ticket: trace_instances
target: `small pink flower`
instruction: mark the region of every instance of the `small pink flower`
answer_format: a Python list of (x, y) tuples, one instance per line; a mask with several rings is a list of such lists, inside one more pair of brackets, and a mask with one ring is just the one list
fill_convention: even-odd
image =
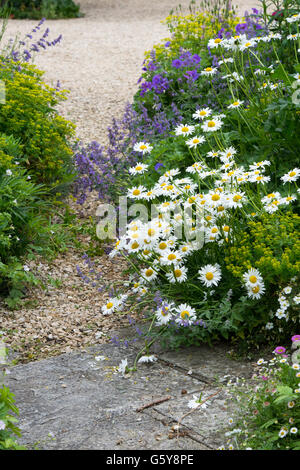
[(264, 406), (266, 407), (270, 405), (270, 402), (266, 401), (265, 403), (264, 401)]
[(268, 380), (268, 377), (267, 377), (263, 375), (261, 378), (263, 379), (261, 380), (266, 380), (264, 381)]
[(277, 354), (282, 354), (286, 352), (286, 349), (284, 347), (280, 346), (279, 346), (275, 348), (274, 353)]
[(253, 413), (254, 415), (258, 415), (259, 413), (259, 411), (258, 410), (254, 410)]
[(300, 341), (300, 335), (295, 335), (291, 338), (292, 342), (299, 341)]

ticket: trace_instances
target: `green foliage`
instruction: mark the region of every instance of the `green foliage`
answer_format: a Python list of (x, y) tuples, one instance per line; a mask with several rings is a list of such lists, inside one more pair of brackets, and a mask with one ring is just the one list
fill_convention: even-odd
[(15, 436), (20, 437), (21, 435), (20, 431), (16, 424), (18, 420), (15, 416), (20, 414), (15, 404), (14, 396), (12, 392), (10, 392), (9, 388), (3, 385), (0, 389), (0, 450), (25, 450), (25, 448), (17, 443)]
[(74, 18), (83, 16), (80, 10), (80, 5), (73, 2), (73, 0), (5, 0), (1, 2), (1, 6), (7, 6), (10, 12), (11, 18), (25, 19), (23, 18), (40, 19), (45, 18), (49, 19), (68, 18)]
[(65, 92), (59, 92), (45, 84), (42, 78), (43, 73), (31, 65), (22, 64), (21, 69), (13, 62), (2, 59), (2, 65), (0, 69), (0, 79), (5, 82), (6, 94), (6, 102), (0, 106), (0, 131), (8, 136), (13, 135), (20, 145), (20, 152), (22, 156), (19, 160), (22, 166), (29, 170), (36, 181), (60, 189), (71, 183), (74, 178), (74, 171), (72, 167), (72, 152), (68, 140), (74, 136), (74, 125), (58, 115), (55, 106), (62, 100), (66, 99)]
[(236, 410), (231, 429), (227, 431), (228, 440), (221, 449), (231, 448), (242, 450), (248, 449), (257, 450), (300, 450), (299, 434), (300, 420), (300, 382), (299, 365), (293, 364), (287, 356), (283, 357), (277, 353), (272, 360), (266, 361), (261, 359), (257, 362), (260, 364), (258, 372), (252, 381), (241, 381), (230, 389), (231, 398), (236, 404)]

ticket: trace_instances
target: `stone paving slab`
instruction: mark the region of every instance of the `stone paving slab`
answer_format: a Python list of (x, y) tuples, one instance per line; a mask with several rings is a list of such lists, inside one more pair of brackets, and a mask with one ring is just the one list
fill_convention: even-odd
[[(184, 433), (174, 440), (170, 429), (190, 410), (187, 405), (193, 394), (199, 395), (202, 390), (204, 398), (218, 391), (213, 380), (215, 376), (229, 372), (233, 375), (240, 375), (249, 369), (248, 365), (229, 360), (221, 349), (191, 348), (177, 352), (169, 352), (161, 353), (157, 363), (139, 365), (138, 370), (123, 377), (115, 369), (126, 356), (129, 365), (133, 364), (136, 351), (108, 344), (91, 348), (84, 352), (74, 352), (43, 360), (13, 367), (4, 380), (15, 395), (20, 412), (20, 425), (23, 435), (20, 442), (32, 448), (47, 449), (158, 449), (201, 449), (216, 448), (222, 440), (217, 431), (226, 422), (231, 412), (224, 406), (224, 397), (219, 394), (210, 401), (207, 410), (196, 411), (184, 418), (182, 422)], [(170, 396), (170, 400), (157, 404), (152, 402)], [(153, 405), (137, 413), (138, 408), (151, 403)]]

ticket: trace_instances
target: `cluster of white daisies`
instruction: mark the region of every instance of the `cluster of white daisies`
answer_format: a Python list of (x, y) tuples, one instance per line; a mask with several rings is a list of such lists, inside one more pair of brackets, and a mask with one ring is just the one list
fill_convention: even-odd
[[(265, 160), (251, 164), (248, 169), (238, 165), (235, 160), (236, 151), (234, 147), (223, 148), (220, 139), (214, 139), (219, 146), (202, 156), (199, 148), (207, 140), (207, 136), (221, 129), (224, 123), (225, 114), (214, 114), (212, 109), (205, 107), (196, 111), (193, 115), (195, 124), (179, 124), (174, 130), (175, 136), (182, 136), (193, 155), (194, 163), (186, 169), (186, 174), (182, 177), (178, 168), (171, 169), (163, 174), (151, 189), (139, 183), (128, 190), (127, 197), (135, 201), (151, 201), (154, 208), (150, 221), (134, 220), (127, 225), (126, 232), (117, 242), (110, 255), (112, 257), (119, 253), (133, 255), (140, 260), (144, 267), (140, 269), (139, 278), (132, 287), (132, 292), (142, 295), (146, 294), (150, 285), (162, 279), (172, 284), (189, 282), (189, 275), (186, 261), (190, 255), (208, 243), (225, 244), (234, 241), (232, 222), (236, 210), (241, 210), (248, 218), (262, 212), (272, 213), (296, 200), (299, 192), (295, 185), (300, 175), (300, 168), (294, 168), (280, 178), (284, 184), (289, 183), (286, 194), (282, 195), (277, 191), (267, 194), (264, 183), (269, 183), (271, 178), (265, 172), (272, 162)], [(198, 321), (195, 309), (187, 304), (176, 305), (172, 302), (163, 304), (156, 312), (157, 324), (163, 325), (171, 321), (183, 325), (188, 325)], [(208, 44), (210, 48), (223, 46), (226, 50), (246, 49), (260, 41), (268, 41), (281, 38), (279, 34), (271, 34), (262, 38), (248, 39), (244, 35), (228, 39), (211, 39)], [(207, 289), (212, 290), (218, 286), (222, 278), (221, 267), (217, 264), (207, 264), (199, 268), (197, 276), (198, 284), (205, 298)], [(251, 269), (243, 275), (243, 282), (250, 299), (259, 299), (265, 292), (265, 286), (261, 275), (257, 269)], [(128, 296), (120, 296), (110, 299), (102, 308), (103, 314), (113, 313), (120, 310)], [(129, 169), (129, 175), (142, 177), (149, 169), (149, 165), (139, 161), (135, 166)], [(143, 141), (135, 144), (134, 150), (142, 155), (149, 153), (154, 149), (149, 143)], [(236, 99), (226, 107), (230, 110), (242, 107), (244, 102)], [(215, 67), (208, 67), (203, 74), (211, 75), (215, 73)], [(223, 59), (222, 63), (231, 63), (233, 58)], [(292, 77), (299, 81), (299, 73)], [(253, 184), (258, 186), (253, 192)], [(243, 77), (234, 77), (236, 81)]]

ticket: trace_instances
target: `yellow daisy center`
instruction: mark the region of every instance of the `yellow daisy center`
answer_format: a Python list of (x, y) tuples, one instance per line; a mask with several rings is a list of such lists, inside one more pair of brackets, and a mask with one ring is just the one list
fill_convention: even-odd
[(177, 278), (181, 276), (182, 275), (182, 271), (179, 269), (175, 269), (174, 272), (175, 277)]
[(113, 303), (112, 302), (108, 302), (110, 303), (107, 303), (106, 307), (107, 309), (111, 309), (113, 307)]
[(252, 283), (256, 283), (257, 281), (257, 277), (255, 275), (251, 275), (249, 278), (249, 281)]
[(165, 242), (161, 242), (159, 245), (159, 248), (162, 249), (162, 250), (167, 248), (167, 244)]
[(138, 196), (140, 194), (140, 190), (139, 189), (135, 189), (133, 192), (134, 197), (135, 196)]
[(207, 280), (212, 280), (214, 276), (212, 272), (207, 272), (205, 276)]
[(190, 313), (188, 311), (184, 310), (185, 311), (182, 311), (180, 315), (182, 319), (186, 319), (185, 318), (190, 316)]

